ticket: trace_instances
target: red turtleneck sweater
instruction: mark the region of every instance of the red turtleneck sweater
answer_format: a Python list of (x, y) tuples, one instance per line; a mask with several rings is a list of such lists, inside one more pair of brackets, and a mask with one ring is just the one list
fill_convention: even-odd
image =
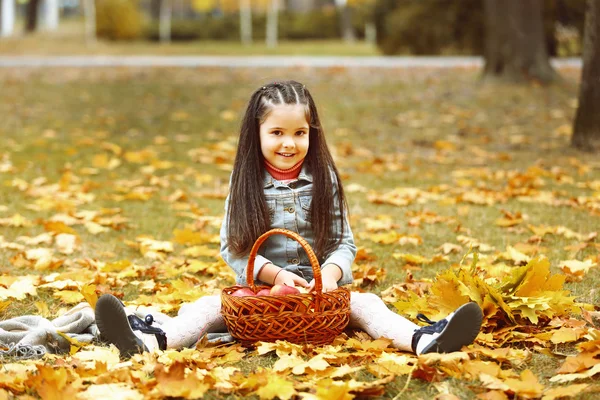
[(279, 181), (289, 181), (297, 179), (301, 170), (302, 166), (304, 160), (302, 160), (292, 167), (286, 170), (282, 170), (275, 167), (266, 160), (265, 161), (265, 167), (268, 173), (275, 179)]

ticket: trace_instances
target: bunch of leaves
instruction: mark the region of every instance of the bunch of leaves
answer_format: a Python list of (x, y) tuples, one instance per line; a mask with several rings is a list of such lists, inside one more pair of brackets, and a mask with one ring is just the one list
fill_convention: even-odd
[[(522, 267), (488, 268), (477, 265), (478, 258), (476, 254), (470, 268), (449, 269), (437, 275), (426, 296), (408, 292), (408, 299), (393, 303), (399, 313), (416, 317), (417, 313), (424, 312), (431, 315), (431, 319), (440, 319), (466, 302), (473, 301), (480, 305), (484, 314), (483, 331), (487, 334), (481, 335), (480, 341), (494, 347), (501, 346), (508, 341), (512, 343), (531, 340), (525, 333), (531, 334), (556, 329), (550, 322), (554, 319), (566, 319), (581, 313), (581, 308), (594, 309), (593, 305), (577, 303), (575, 297), (570, 295), (570, 291), (564, 288), (565, 276), (561, 274), (551, 274), (549, 260), (543, 257), (536, 257)], [(580, 338), (576, 334), (573, 340)]]

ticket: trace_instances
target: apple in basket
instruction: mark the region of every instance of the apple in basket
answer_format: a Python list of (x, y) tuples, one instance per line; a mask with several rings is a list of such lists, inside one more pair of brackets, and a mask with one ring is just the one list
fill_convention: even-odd
[(231, 295), (237, 297), (255, 296), (256, 294), (249, 288), (244, 287), (244, 288), (239, 289), (232, 293)]
[(288, 295), (299, 294), (300, 292), (298, 289), (293, 286), (281, 285), (275, 285), (271, 288), (270, 293), (270, 295)]
[(264, 288), (260, 290), (255, 294), (258, 296), (270, 295), (271, 288)]

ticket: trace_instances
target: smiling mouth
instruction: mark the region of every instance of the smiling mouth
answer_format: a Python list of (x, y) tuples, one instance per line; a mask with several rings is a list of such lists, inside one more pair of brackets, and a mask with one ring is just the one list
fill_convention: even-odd
[(290, 153), (275, 153), (281, 156), (289, 158), (294, 156), (296, 154)]

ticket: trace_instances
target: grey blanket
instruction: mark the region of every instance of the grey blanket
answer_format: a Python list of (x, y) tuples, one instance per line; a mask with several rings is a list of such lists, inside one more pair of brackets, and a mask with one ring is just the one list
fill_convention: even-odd
[[(29, 315), (21, 316), (6, 320), (0, 322), (0, 360), (4, 357), (11, 357), (17, 359), (24, 359), (39, 358), (48, 353), (68, 353), (70, 349), (70, 342), (58, 333), (58, 331), (82, 343), (90, 343), (99, 337), (99, 331), (96, 324), (94, 311), (88, 303), (80, 303), (56, 319), (49, 320), (40, 316)], [(151, 308), (140, 306), (135, 308), (131, 307), (125, 307), (127, 314), (134, 314), (141, 318), (148, 314), (152, 314), (158, 326), (168, 322), (172, 318)], [(225, 343), (232, 342), (233, 338), (226, 332), (212, 332), (207, 334), (208, 342)]]
[(89, 343), (98, 336), (98, 331), (93, 310), (88, 303), (80, 303), (59, 317), (51, 320), (39, 316), (29, 315), (21, 316), (6, 320), (0, 322), (0, 358), (7, 356), (18, 358), (37, 358), (43, 356), (46, 352), (55, 353), (69, 352), (70, 346), (69, 341), (57, 333), (60, 332), (82, 343)]

